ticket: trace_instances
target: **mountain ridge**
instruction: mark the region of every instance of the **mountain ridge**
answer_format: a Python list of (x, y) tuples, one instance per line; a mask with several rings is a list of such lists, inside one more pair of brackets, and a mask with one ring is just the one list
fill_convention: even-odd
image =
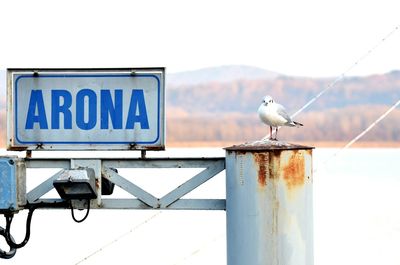
[(244, 65), (223, 65), (225, 66), (209, 67), (195, 70), (178, 72), (176, 73), (167, 73), (167, 84), (175, 86), (197, 85), (206, 83), (217, 82), (229, 82), (237, 80), (246, 79), (273, 79), (281, 75), (281, 74), (261, 68), (252, 66)]

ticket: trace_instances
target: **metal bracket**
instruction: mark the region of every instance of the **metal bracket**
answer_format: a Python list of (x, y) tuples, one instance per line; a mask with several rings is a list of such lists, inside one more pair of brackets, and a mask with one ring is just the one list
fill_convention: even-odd
[[(99, 175), (96, 185), (98, 197), (98, 200), (91, 203), (91, 209), (170, 209), (181, 210), (185, 209), (190, 210), (225, 210), (226, 206), (225, 199), (182, 199), (182, 197), (192, 191), (218, 174), (225, 169), (225, 157), (220, 158), (144, 158), (121, 159), (115, 158), (93, 159), (51, 159), (26, 158), (26, 164), (27, 168), (62, 168), (67, 169), (81, 167), (89, 167), (95, 169), (96, 179)], [(158, 198), (122, 176), (114, 171), (113, 168), (203, 168), (205, 169), (174, 189), (161, 198)], [(28, 203), (37, 202), (50, 203), (58, 202), (62, 199), (57, 198), (51, 199), (41, 199), (41, 197), (53, 188), (53, 181), (62, 173), (60, 171), (27, 193)], [(131, 199), (111, 198), (101, 198), (101, 177), (105, 178), (135, 197)]]
[(118, 174), (114, 171), (104, 167), (103, 172), (103, 176), (124, 190), (128, 192), (140, 200), (147, 205), (152, 207), (153, 208), (159, 208), (159, 200), (155, 197), (138, 186), (129, 181)]
[(102, 183), (101, 179), (102, 175), (101, 168), (101, 160), (97, 159), (71, 159), (71, 166), (70, 164), (71, 169), (75, 169), (80, 167), (87, 168), (93, 168), (94, 172), (95, 172), (96, 182), (96, 193), (98, 194), (97, 199), (97, 205), (100, 206), (101, 204), (101, 183)]

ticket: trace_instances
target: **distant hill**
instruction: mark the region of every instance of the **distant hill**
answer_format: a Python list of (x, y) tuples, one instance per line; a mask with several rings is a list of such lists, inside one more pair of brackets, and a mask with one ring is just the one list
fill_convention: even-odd
[[(254, 113), (257, 109), (263, 97), (268, 94), (272, 96), (276, 101), (282, 103), (287, 109), (289, 113), (292, 113), (301, 107), (322, 90), (332, 83), (333, 79), (319, 79), (292, 77), (285, 77), (281, 76), (274, 79), (264, 80), (237, 80), (229, 82), (219, 82), (205, 83), (197, 85), (175, 86), (169, 86), (167, 92), (167, 98), (168, 106), (185, 109), (188, 113), (224, 113), (228, 112), (249, 113)], [(400, 98), (400, 71), (394, 71), (390, 73), (382, 75), (375, 75), (364, 77), (355, 77), (347, 78), (328, 91), (308, 108), (306, 111), (321, 111), (334, 108), (342, 108), (350, 106), (375, 105), (390, 105)]]
[(280, 74), (260, 68), (250, 66), (238, 65), (230, 65), (226, 66), (214, 67), (200, 69), (198, 70), (167, 74), (167, 84), (170, 85), (177, 86), (184, 85), (182, 86), (203, 84), (213, 82), (229, 82), (237, 80), (248, 80), (269, 79), (273, 79), (281, 75)]

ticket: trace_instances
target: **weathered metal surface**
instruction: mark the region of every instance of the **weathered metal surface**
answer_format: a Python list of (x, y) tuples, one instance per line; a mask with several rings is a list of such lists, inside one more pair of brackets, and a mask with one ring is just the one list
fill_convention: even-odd
[(312, 196), (312, 148), (294, 145), (280, 144), (279, 142), (272, 145), (252, 146), (241, 146), (227, 149), (226, 163), (227, 189), (226, 207), (227, 215), (227, 231), (228, 265), (276, 265), (280, 264), (291, 265), (313, 265), (313, 231)]
[(27, 193), (26, 197), (27, 197), (28, 202), (32, 203), (33, 202), (34, 202), (51, 190), (54, 188), (53, 183), (53, 182), (65, 171), (61, 170), (43, 182)]
[(23, 208), (26, 203), (26, 170), (24, 160), (16, 157), (0, 157), (0, 211), (4, 210), (8, 211), (17, 211)]
[(173, 190), (164, 196), (160, 200), (160, 205), (163, 207), (167, 207), (182, 197), (195, 189), (225, 169), (225, 165), (224, 161), (218, 161), (211, 164), (204, 170), (190, 179)]
[(70, 164), (70, 168), (72, 169), (76, 169), (81, 167), (84, 168), (91, 168), (94, 170), (95, 176), (96, 181), (95, 179), (96, 194), (98, 194), (97, 198), (97, 204), (101, 206), (101, 197), (99, 194), (101, 194), (102, 186), (101, 188), (102, 168), (102, 163), (100, 159), (71, 159)]
[(126, 179), (121, 176), (114, 171), (110, 169), (107, 168), (103, 168), (103, 176), (107, 179), (132, 195), (139, 199), (147, 205), (152, 207), (153, 208), (159, 208), (159, 203), (158, 199), (138, 186)]
[[(205, 168), (211, 163), (218, 161), (224, 161), (226, 158), (216, 157), (202, 157), (190, 158), (186, 157), (182, 158), (148, 158), (144, 159), (138, 158), (110, 158), (105, 157), (101, 158), (95, 158), (101, 160), (104, 167), (113, 168)], [(71, 159), (67, 158), (25, 158), (25, 161), (28, 168), (62, 168), (66, 169), (70, 168)], [(91, 158), (80, 158), (80, 160), (89, 159), (93, 159)]]
[[(225, 158), (221, 157), (215, 157), (213, 158), (148, 158), (144, 159), (138, 158), (97, 158), (93, 159), (87, 158), (72, 159), (58, 158), (25, 158), (26, 164), (28, 168), (62, 168), (66, 169), (84, 167), (93, 168), (98, 176), (102, 176), (132, 195), (136, 199), (109, 198), (91, 202), (91, 208), (98, 209), (161, 209), (192, 210), (225, 210), (225, 200), (215, 199), (180, 199), (185, 195), (216, 175), (225, 169)], [(112, 168), (206, 168), (204, 170), (170, 192), (161, 198), (157, 198), (122, 176), (115, 172)], [(59, 175), (62, 171), (57, 173), (30, 191), (27, 195), (29, 202), (44, 202), (49, 203), (59, 201), (59, 198), (43, 199), (41, 197), (53, 188), (53, 182)], [(99, 198), (101, 186), (97, 185), (97, 193)]]
[(244, 143), (245, 144), (234, 145), (230, 147), (224, 148), (228, 151), (248, 151), (257, 152), (276, 150), (296, 150), (313, 149), (313, 147), (311, 147), (295, 144), (284, 142), (273, 140), (268, 140), (264, 141), (259, 141)]
[[(179, 199), (179, 200), (166, 207), (160, 206), (159, 210), (226, 210), (225, 199)], [(102, 206), (99, 206), (95, 203), (91, 202), (91, 209), (125, 209), (129, 210), (133, 209), (150, 210), (156, 209), (137, 199), (124, 199), (121, 198), (117, 199), (102, 199)], [(44, 203), (49, 204), (63, 201), (60, 199), (42, 199), (37, 201), (39, 203)], [(48, 207), (47, 209), (54, 209), (54, 207)], [(47, 207), (41, 207), (43, 210)]]

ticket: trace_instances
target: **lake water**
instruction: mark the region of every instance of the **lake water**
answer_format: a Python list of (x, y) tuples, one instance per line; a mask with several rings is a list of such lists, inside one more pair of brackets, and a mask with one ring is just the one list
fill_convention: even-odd
[[(69, 210), (37, 210), (33, 217), (31, 239), (27, 246), (19, 250), (12, 260), (1, 260), (0, 264), (108, 264), (139, 264), (148, 265), (199, 264), (226, 264), (225, 219), (225, 211), (151, 211), (93, 210), (86, 221), (80, 224), (72, 222)], [(328, 149), (314, 150), (314, 167), (316, 171), (314, 175), (314, 256), (316, 265), (359, 264), (400, 264), (400, 253), (397, 249), (400, 244), (400, 149), (348, 149), (331, 158), (339, 149)], [(189, 177), (193, 176), (197, 170), (182, 170), (178, 171), (154, 171), (143, 176), (139, 170), (135, 174), (133, 181), (156, 195), (164, 194)], [(152, 153), (147, 156), (201, 157), (208, 156), (224, 156), (224, 150), (213, 148), (182, 148)], [(187, 197), (200, 198), (224, 198), (225, 194), (224, 173), (205, 183), (203, 187)], [(26, 210), (16, 216), (11, 230), (18, 242), (23, 238)], [(28, 184), (31, 188), (42, 179), (50, 176), (52, 172), (48, 170), (28, 171)], [(72, 156), (89, 157), (94, 153), (78, 153), (53, 152), (49, 155), (59, 157)], [(33, 155), (47, 157), (49, 153), (39, 153)], [(111, 156), (122, 156), (117, 152), (112, 152)], [(138, 156), (137, 151), (128, 154)], [(4, 242), (0, 240), (0, 244), (4, 249)], [(100, 158), (106, 153), (99, 153)], [(0, 225), (4, 227), (3, 218)], [(165, 181), (168, 176), (171, 182)]]

